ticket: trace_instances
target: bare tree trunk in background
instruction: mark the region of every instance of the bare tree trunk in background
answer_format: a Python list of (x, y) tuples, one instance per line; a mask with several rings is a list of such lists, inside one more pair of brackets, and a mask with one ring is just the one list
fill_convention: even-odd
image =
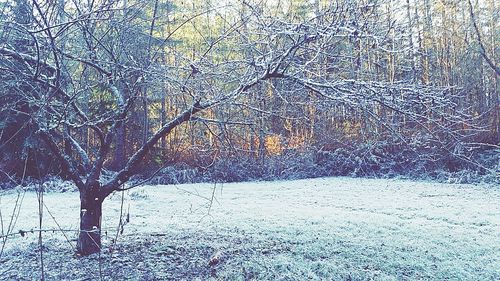
[[(498, 67), (498, 60), (497, 47), (499, 44), (499, 38), (498, 34), (499, 26), (500, 14), (498, 11), (499, 7), (498, 1), (490, 0), (488, 2), (490, 13), (490, 29), (489, 27), (490, 35), (490, 51), (493, 62)], [(492, 115), (491, 121), (493, 129), (493, 142), (500, 140), (500, 99), (499, 95), (500, 87), (500, 78), (498, 74), (494, 78), (494, 82), (492, 88), (492, 93), (491, 97), (493, 110)]]
[[(493, 92), (491, 96), (492, 104), (492, 128), (493, 132), (492, 136), (493, 138), (492, 143), (498, 143), (498, 139), (500, 139), (500, 121), (499, 114), (500, 108), (498, 90), (499, 79), (498, 78), (500, 75), (500, 67), (496, 66), (495, 55), (496, 38), (492, 35), (493, 44), (493, 55), (494, 56), (490, 57), (482, 39), (481, 32), (477, 23), (478, 19), (477, 20), (471, 0), (468, 0), (469, 13), (476, 35), (477, 41), (479, 45), (479, 52), (490, 68), (495, 72), (494, 81)], [(496, 24), (494, 20), (491, 27), (493, 28), (492, 34), (496, 31), (495, 26)], [(489, 3), (492, 8), (492, 13), (494, 14), (495, 4)], [(483, 87), (483, 91), (487, 91), (485, 87)], [(494, 15), (491, 17), (494, 18)]]
[(127, 140), (126, 127), (125, 122), (121, 122), (123, 123), (117, 127), (116, 131), (116, 135), (114, 159), (112, 165), (114, 169), (118, 170), (122, 168), (125, 162), (126, 154), (126, 138)]
[(414, 30), (413, 27), (415, 23), (412, 19), (410, 0), (406, 0), (406, 8), (408, 24), (408, 36), (409, 50), (409, 54), (411, 61), (411, 72), (410, 74), (411, 80), (413, 83), (416, 79), (416, 54), (415, 47), (413, 41)]
[[(165, 93), (162, 93), (161, 100), (161, 107), (160, 118), (161, 126), (165, 126), (164, 125), (166, 121), (166, 97), (168, 93), (168, 85), (165, 85)], [(163, 136), (161, 139), (161, 145), (160, 143), (161, 150), (161, 154), (162, 158), (166, 156), (166, 147), (167, 149), (166, 140), (166, 136)]]
[(471, 0), (468, 0), (470, 16), (475, 30), (476, 32), (477, 40), (479, 44), (480, 48), (479, 52), (480, 52), (484, 59), (487, 63), (495, 72), (498, 77), (500, 74), (500, 69), (493, 60), (489, 56), (485, 46), (484, 46), (480, 30), (476, 22), (477, 21), (474, 12)]

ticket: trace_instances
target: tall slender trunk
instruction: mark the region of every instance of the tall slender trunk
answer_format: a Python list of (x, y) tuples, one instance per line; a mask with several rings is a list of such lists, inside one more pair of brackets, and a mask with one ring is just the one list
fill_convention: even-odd
[(113, 165), (112, 165), (114, 169), (118, 170), (122, 169), (125, 163), (125, 158), (126, 154), (125, 150), (126, 144), (126, 133), (125, 122), (121, 122), (123, 123), (117, 128), (116, 133), (116, 144)]
[(77, 246), (78, 253), (82, 255), (88, 255), (99, 252), (101, 247), (101, 228), (102, 206), (103, 198), (100, 198), (99, 189), (99, 184), (94, 184), (91, 189), (80, 191), (80, 198), (81, 203), (80, 212), (80, 231)]
[[(161, 109), (160, 116), (161, 126), (165, 126), (164, 125), (166, 122), (166, 100), (166, 96), (168, 92), (168, 86), (165, 87), (166, 92), (162, 95), (161, 102)], [(166, 151), (167, 145), (166, 140), (166, 136), (162, 136), (161, 141), (161, 153), (162, 161), (166, 155)]]
[(144, 145), (147, 141), (149, 137), (149, 120), (148, 111), (149, 103), (147, 93), (147, 89), (144, 87), (140, 87), (142, 88), (143, 102), (143, 137), (142, 144)]

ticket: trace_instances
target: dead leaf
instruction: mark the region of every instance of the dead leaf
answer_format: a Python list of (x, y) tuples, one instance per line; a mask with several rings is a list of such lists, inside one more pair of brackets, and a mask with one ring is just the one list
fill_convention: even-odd
[(214, 266), (218, 264), (222, 261), (223, 257), (223, 252), (219, 250), (212, 255), (208, 263), (210, 267), (211, 266)]

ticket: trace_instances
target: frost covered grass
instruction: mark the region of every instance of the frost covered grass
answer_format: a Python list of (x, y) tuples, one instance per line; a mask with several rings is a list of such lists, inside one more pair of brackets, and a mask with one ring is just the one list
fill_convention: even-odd
[[(76, 233), (68, 233), (71, 244), (66, 241), (60, 232), (44, 233), (44, 254), (47, 279), (86, 280), (99, 279), (99, 259), (103, 278), (107, 280), (179, 280), (385, 280), (500, 280), (500, 188), (493, 186), (454, 185), (413, 181), (341, 178), (322, 178), (292, 181), (234, 183), (221, 185), (199, 184), (139, 187), (125, 194), (124, 213), (130, 212), (130, 219), (117, 243), (113, 246), (122, 200), (119, 192), (104, 202), (103, 230), (103, 254), (82, 258), (74, 256), (71, 245), (75, 243)], [(32, 280), (40, 276), (37, 236), (29, 233), (23, 237), (16, 235), (7, 240), (5, 253), (0, 259), (0, 280)], [(77, 192), (45, 194), (45, 205), (63, 229), (77, 229), (79, 200)], [(22, 207), (14, 231), (38, 228), (38, 209), (35, 192), (27, 192), (24, 197)], [(5, 225), (6, 215), (11, 213), (17, 194), (10, 192), (1, 195), (0, 207)], [(57, 225), (45, 208), (43, 229), (57, 229)]]

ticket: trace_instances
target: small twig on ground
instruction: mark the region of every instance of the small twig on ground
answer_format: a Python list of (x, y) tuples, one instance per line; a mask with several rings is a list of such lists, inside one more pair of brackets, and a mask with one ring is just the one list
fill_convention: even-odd
[(201, 195), (197, 192), (195, 193), (181, 188), (177, 186), (176, 185), (176, 189), (181, 191), (190, 195), (193, 195), (201, 198), (210, 202), (211, 200), (211, 199), (205, 196)]

